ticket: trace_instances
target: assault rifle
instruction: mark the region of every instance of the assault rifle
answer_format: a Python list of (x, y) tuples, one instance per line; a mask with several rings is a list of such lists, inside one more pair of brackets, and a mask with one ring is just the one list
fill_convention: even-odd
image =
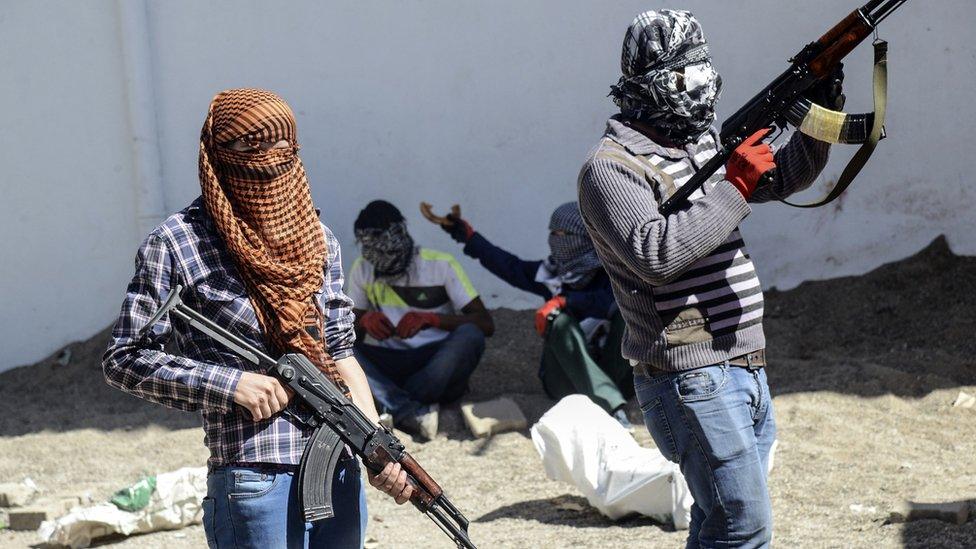
[(377, 473), (389, 462), (399, 462), (414, 490), (410, 500), (415, 507), (430, 518), (462, 549), (477, 549), (466, 534), (469, 522), (447, 497), (442, 489), (405, 449), (404, 445), (389, 429), (376, 425), (302, 354), (286, 354), (276, 361), (242, 338), (232, 333), (185, 305), (180, 298), (182, 286), (176, 286), (161, 307), (142, 330), (143, 335), (167, 313), (180, 319), (224, 345), (246, 360), (266, 369), (266, 374), (274, 377), (294, 392), (295, 396), (313, 411), (309, 426), (315, 428), (307, 444), (299, 466), (298, 481), (305, 521), (310, 522), (334, 516), (331, 488), (337, 462), (346, 444), (359, 456), (370, 471)]
[[(721, 125), (721, 149), (659, 207), (659, 212), (666, 216), (674, 212), (719, 169), (727, 163), (733, 151), (748, 137), (763, 128), (776, 126), (784, 130), (789, 122), (818, 139), (839, 143), (863, 143), (862, 147), (848, 165), (837, 184), (824, 199), (812, 204), (792, 205), (803, 207), (821, 206), (839, 196), (864, 165), (879, 140), (885, 136), (883, 128), (886, 88), (886, 61), (887, 43), (879, 40), (875, 42), (875, 113), (849, 115), (822, 108), (803, 98), (803, 94), (820, 81), (829, 77), (844, 57), (873, 32), (878, 25), (908, 0), (872, 0), (847, 16), (816, 41), (809, 44), (791, 59), (791, 66), (730, 117)], [(761, 184), (770, 182), (773, 175), (767, 171)]]

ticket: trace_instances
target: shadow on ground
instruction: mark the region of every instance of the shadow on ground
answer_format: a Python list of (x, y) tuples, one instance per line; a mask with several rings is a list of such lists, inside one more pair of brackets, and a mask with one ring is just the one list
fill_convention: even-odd
[(101, 357), (108, 345), (110, 330), (106, 329), (85, 341), (71, 344), (34, 365), (14, 369), (0, 374), (0, 436), (14, 436), (46, 430), (57, 431), (91, 428), (108, 431), (132, 429), (152, 425), (173, 429), (192, 427), (201, 424), (199, 416), (158, 406), (118, 391), (105, 383), (101, 370)]
[(787, 292), (770, 291), (765, 294), (767, 303), (764, 323), (771, 366), (768, 370), (773, 392), (778, 394), (811, 391), (831, 391), (870, 397), (888, 394), (905, 397), (922, 397), (934, 390), (976, 384), (976, 294), (976, 257), (954, 255), (942, 236), (915, 255), (902, 261), (885, 265), (865, 275), (805, 283)]
[(504, 519), (518, 519), (535, 521), (543, 524), (571, 526), (577, 528), (604, 528), (608, 527), (637, 528), (648, 526), (655, 526), (665, 531), (674, 531), (673, 527), (661, 525), (644, 516), (636, 516), (613, 522), (590, 506), (585, 498), (574, 495), (566, 494), (557, 497), (523, 501), (498, 508), (475, 519), (474, 523), (484, 523)]
[(907, 523), (902, 534), (902, 545), (907, 549), (932, 549), (972, 547), (972, 543), (976, 536), (976, 521), (973, 516), (976, 511), (976, 499), (971, 499), (964, 502), (958, 501), (952, 503), (966, 503), (969, 508), (969, 520), (964, 524), (960, 525), (933, 519), (920, 520)]
[[(770, 360), (770, 383), (775, 394), (827, 391), (869, 396), (888, 394), (917, 398), (939, 388), (976, 384), (976, 337), (976, 291), (976, 257), (955, 256), (941, 237), (913, 257), (881, 267), (863, 276), (805, 283), (792, 291), (768, 291), (765, 322)], [(15, 436), (44, 430), (65, 431), (76, 429), (123, 430), (152, 425), (175, 430), (200, 425), (199, 416), (149, 404), (105, 385), (99, 363), (109, 338), (107, 329), (88, 340), (72, 344), (36, 364), (0, 373), (0, 436)], [(531, 423), (550, 405), (536, 376), (542, 341), (534, 333), (532, 311), (494, 310), (497, 330), (489, 342), (484, 359), (472, 379), (469, 400), (481, 400), (505, 394), (514, 395)]]

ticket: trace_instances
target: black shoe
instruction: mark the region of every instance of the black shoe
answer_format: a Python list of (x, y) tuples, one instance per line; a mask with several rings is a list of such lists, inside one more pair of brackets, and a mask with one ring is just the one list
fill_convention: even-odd
[(439, 405), (435, 403), (421, 408), (414, 414), (407, 416), (403, 421), (399, 422), (398, 428), (411, 435), (417, 437), (420, 441), (425, 442), (433, 439), (437, 435), (439, 416)]

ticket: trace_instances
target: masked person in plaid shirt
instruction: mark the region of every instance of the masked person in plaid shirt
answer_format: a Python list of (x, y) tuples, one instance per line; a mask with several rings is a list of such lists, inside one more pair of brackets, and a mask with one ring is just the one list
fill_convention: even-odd
[[(349, 395), (372, 420), (378, 420), (367, 381), (351, 350), (354, 341), (352, 301), (344, 294), (340, 247), (332, 232), (319, 221), (298, 151), (294, 115), (285, 102), (273, 93), (250, 88), (223, 91), (213, 99), (201, 136), (199, 162), (202, 196), (152, 231), (137, 252), (134, 277), (130, 283), (102, 365), (108, 383), (133, 395), (183, 411), (201, 411), (209, 455), (208, 496), (203, 500), (205, 532), (210, 547), (362, 547), (367, 516), (358, 460), (350, 454), (343, 458), (331, 483), (335, 517), (305, 524), (294, 476), (311, 430), (304, 421), (311, 415), (295, 402), (283, 386), (202, 333), (175, 319), (163, 319), (142, 339), (138, 334), (176, 285), (182, 285), (185, 303), (272, 355), (300, 351)], [(398, 463), (375, 475), (370, 474), (370, 483), (404, 504), (412, 492)], [(181, 356), (166, 353), (163, 347), (173, 338)]]

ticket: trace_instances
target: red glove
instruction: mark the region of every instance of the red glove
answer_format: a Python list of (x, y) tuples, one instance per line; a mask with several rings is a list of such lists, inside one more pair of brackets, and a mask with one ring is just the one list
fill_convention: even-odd
[(395, 329), (392, 323), (386, 315), (379, 311), (368, 311), (361, 316), (358, 320), (359, 325), (372, 337), (378, 340), (383, 340), (388, 338), (393, 335)]
[(456, 241), (463, 244), (467, 242), (474, 235), (474, 229), (465, 219), (449, 214), (445, 217), (453, 223), (447, 226), (441, 225), (442, 229), (444, 230)]
[(412, 337), (421, 330), (429, 327), (436, 328), (440, 326), (440, 318), (436, 313), (408, 312), (401, 319), (396, 328), (396, 333), (400, 338), (405, 339)]
[(544, 336), (548, 323), (548, 318), (551, 313), (558, 313), (560, 309), (564, 309), (566, 305), (566, 298), (560, 295), (557, 295), (549, 300), (541, 307), (536, 311), (535, 318), (535, 327), (537, 332), (540, 336)]
[(753, 134), (735, 149), (726, 166), (726, 175), (725, 179), (738, 189), (744, 198), (748, 200), (755, 189), (762, 175), (769, 170), (776, 167), (772, 151), (768, 144), (762, 143), (761, 140), (770, 132), (772, 128), (765, 128)]

